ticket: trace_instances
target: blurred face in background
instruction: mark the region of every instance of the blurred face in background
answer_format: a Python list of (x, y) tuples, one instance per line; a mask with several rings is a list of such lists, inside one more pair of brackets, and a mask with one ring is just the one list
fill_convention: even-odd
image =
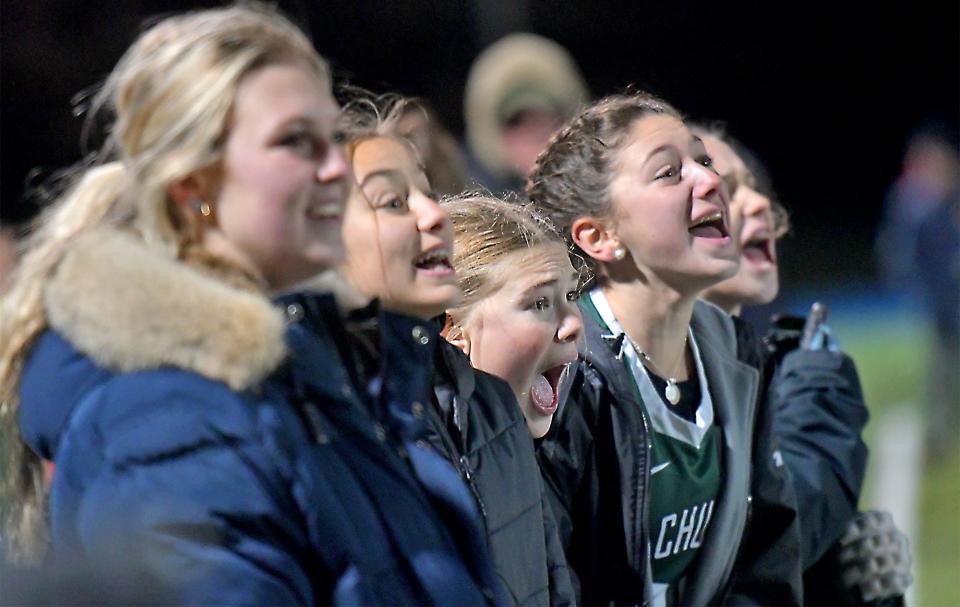
[(739, 245), (740, 255), (740, 268), (735, 276), (708, 289), (703, 294), (704, 298), (717, 304), (728, 311), (738, 313), (742, 305), (753, 305), (769, 303), (776, 297), (779, 287), (776, 248), (776, 230), (774, 210), (770, 198), (756, 190), (755, 179), (743, 162), (729, 145), (714, 136), (705, 136), (704, 143), (731, 196), (730, 209), (730, 219), (731, 231)]
[(350, 196), (344, 222), (344, 240), (347, 252), (344, 273), (350, 282), (365, 296), (379, 298), (384, 308), (423, 318), (430, 318), (459, 303), (462, 297), (452, 265), (453, 227), (446, 212), (430, 195), (430, 186), (414, 149), (409, 143), (395, 138), (378, 136), (363, 140), (353, 146), (352, 165), (357, 185)]
[(582, 332), (581, 314), (576, 303), (579, 276), (572, 266), (564, 246), (560, 244), (546, 244), (512, 252), (501, 259), (490, 270), (491, 282), (495, 287), (487, 296), (473, 304), (458, 326), (451, 341), (463, 349), (474, 367), (500, 377), (512, 387), (533, 437), (538, 438), (546, 435), (559, 403), (559, 387), (562, 374), (569, 364), (577, 360), (577, 342)]
[(522, 109), (513, 115), (501, 127), (501, 140), (504, 152), (519, 177), (526, 177), (530, 173), (540, 152), (545, 148), (554, 132), (563, 125), (563, 115), (558, 111), (542, 108)]

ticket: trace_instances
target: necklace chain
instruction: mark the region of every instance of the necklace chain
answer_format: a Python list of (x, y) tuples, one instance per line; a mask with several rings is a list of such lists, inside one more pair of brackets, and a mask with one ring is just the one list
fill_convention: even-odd
[[(676, 405), (680, 400), (680, 389), (674, 376), (662, 373), (657, 365), (645, 350), (624, 332), (623, 334), (643, 360), (648, 363), (655, 374), (666, 380), (666, 386), (664, 390), (664, 396), (671, 405)], [(684, 336), (684, 343), (680, 361), (685, 353), (687, 340), (687, 336)], [(675, 363), (674, 368), (677, 368)]]

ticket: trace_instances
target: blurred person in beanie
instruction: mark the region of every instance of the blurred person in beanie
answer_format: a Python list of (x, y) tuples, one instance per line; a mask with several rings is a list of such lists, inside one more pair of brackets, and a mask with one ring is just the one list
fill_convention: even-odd
[(465, 91), (464, 114), (472, 180), (496, 192), (521, 190), (526, 176), (551, 136), (590, 95), (583, 78), (570, 54), (555, 42), (534, 34), (516, 33), (505, 37), (490, 46), (479, 55), (471, 67)]

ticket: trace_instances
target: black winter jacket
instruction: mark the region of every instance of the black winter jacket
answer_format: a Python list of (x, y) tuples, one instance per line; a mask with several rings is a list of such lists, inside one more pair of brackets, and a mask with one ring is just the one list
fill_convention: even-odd
[(533, 439), (510, 387), (500, 379), (473, 368), (461, 351), (444, 341), (436, 351), (435, 401), (425, 413), (434, 446), (458, 468), (478, 503), (497, 573), (516, 605), (571, 605), (575, 603), (574, 591), (552, 512), (549, 506), (535, 456)]
[(774, 433), (779, 441), (781, 457), (792, 476), (799, 508), (801, 527), (801, 553), (806, 604), (852, 604), (840, 578), (838, 551), (833, 548), (855, 514), (865, 474), (868, 452), (861, 436), (868, 414), (855, 365), (846, 354), (824, 350), (804, 350), (798, 348), (799, 332), (773, 331), (765, 337), (763, 346), (758, 351), (752, 325), (737, 319), (741, 356), (762, 370), (761, 398), (765, 408), (774, 411)]
[[(649, 538), (646, 509), (650, 467), (649, 431), (635, 393), (601, 328), (585, 315), (586, 348), (567, 398), (538, 454), (554, 506), (566, 552), (582, 604), (643, 604), (650, 596)], [(722, 603), (796, 605), (801, 603), (798, 526), (789, 475), (784, 467), (758, 466), (757, 461), (772, 462), (771, 422), (763, 415), (756, 416), (758, 377), (757, 369), (736, 359), (737, 336), (729, 316), (710, 304), (698, 301), (691, 323), (701, 354), (715, 404), (718, 423), (724, 428), (725, 442), (722, 494), (701, 553), (687, 575), (683, 602), (694, 605)], [(751, 508), (763, 513), (764, 524), (747, 528)], [(612, 512), (620, 513), (615, 517), (603, 515)]]

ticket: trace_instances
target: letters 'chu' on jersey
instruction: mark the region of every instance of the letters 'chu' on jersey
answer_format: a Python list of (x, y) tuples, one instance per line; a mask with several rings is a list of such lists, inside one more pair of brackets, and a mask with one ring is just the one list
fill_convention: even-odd
[[(659, 378), (650, 375), (629, 340), (623, 340), (622, 360), (634, 387), (650, 429), (651, 461), (647, 514), (655, 605), (677, 602), (676, 583), (680, 581), (695, 558), (706, 534), (721, 486), (723, 441), (721, 429), (714, 421), (714, 408), (696, 341), (691, 331), (688, 337), (698, 376), (680, 384), (681, 402), (669, 406), (662, 396), (665, 383)], [(585, 300), (584, 310), (614, 335), (622, 331), (600, 289), (594, 289)]]

